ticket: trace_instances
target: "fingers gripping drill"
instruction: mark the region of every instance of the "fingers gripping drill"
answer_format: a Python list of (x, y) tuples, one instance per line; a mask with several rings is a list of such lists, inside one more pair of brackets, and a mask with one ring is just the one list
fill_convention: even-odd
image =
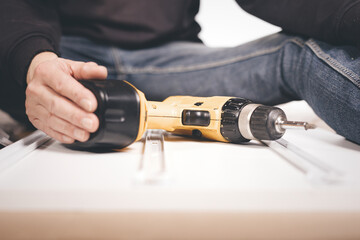
[(216, 96), (210, 97), (172, 96), (161, 102), (147, 101), (144, 94), (126, 81), (112, 80), (101, 81), (91, 80), (81, 80), (82, 84), (93, 92), (98, 102), (98, 108), (95, 112), (99, 119), (100, 123), (99, 129), (91, 135), (89, 140), (85, 142), (76, 142), (70, 145), (74, 148), (123, 148), (140, 139), (147, 129), (162, 129), (176, 134), (200, 136), (217, 141), (238, 143), (256, 139), (261, 140), (275, 140), (281, 138), (287, 128), (300, 127), (307, 129), (314, 127), (306, 122), (294, 122), (288, 121), (284, 112), (280, 108), (255, 104), (248, 100), (241, 98)]

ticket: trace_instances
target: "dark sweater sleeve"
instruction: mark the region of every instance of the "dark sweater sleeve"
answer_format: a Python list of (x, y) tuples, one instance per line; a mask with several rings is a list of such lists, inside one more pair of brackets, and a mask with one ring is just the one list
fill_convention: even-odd
[(49, 51), (58, 52), (58, 48), (61, 34), (61, 31), (56, 8), (56, 1), (34, 0), (0, 0), (0, 93), (0, 107), (10, 112), (21, 107), (23, 109), (25, 99), (26, 77), (28, 67), (33, 57), (37, 54), (44, 51)]
[(239, 5), (246, 11), (268, 22), (278, 26), (284, 30), (292, 33), (299, 34), (336, 44), (348, 44), (360, 46), (360, 0), (236, 0)]
[(39, 52), (48, 50), (56, 52), (58, 47), (60, 35), (60, 29), (56, 10), (54, 4), (55, 1), (17, 0), (0, 0), (0, 62), (1, 66), (6, 66), (2, 69), (7, 73), (6, 75), (19, 83), (23, 85), (28, 65), (33, 57)]

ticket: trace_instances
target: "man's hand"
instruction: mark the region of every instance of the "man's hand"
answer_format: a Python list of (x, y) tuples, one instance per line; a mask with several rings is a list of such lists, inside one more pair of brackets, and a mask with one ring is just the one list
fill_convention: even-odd
[(91, 133), (96, 131), (99, 125), (99, 120), (93, 112), (97, 109), (97, 102), (95, 97), (92, 92), (79, 83), (76, 79), (105, 79), (107, 76), (107, 69), (92, 62), (85, 63), (59, 58), (56, 54), (49, 52), (44, 52), (35, 56), (30, 64), (27, 76), (26, 103), (25, 101), (26, 112), (32, 124), (52, 137), (64, 143), (71, 143), (75, 140), (82, 141), (86, 141)]

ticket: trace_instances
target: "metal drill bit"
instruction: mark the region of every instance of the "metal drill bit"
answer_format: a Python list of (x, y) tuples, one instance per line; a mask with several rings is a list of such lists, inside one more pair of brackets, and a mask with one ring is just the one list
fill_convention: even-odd
[(295, 121), (280, 120), (275, 124), (277, 125), (281, 128), (285, 130), (286, 129), (298, 129), (302, 128), (306, 130), (313, 129), (314, 129), (317, 127), (313, 124), (311, 124), (307, 122)]

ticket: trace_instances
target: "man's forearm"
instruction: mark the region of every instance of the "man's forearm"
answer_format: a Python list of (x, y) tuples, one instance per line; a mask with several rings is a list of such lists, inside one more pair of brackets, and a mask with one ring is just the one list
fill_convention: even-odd
[(246, 11), (268, 22), (281, 27), (286, 31), (315, 38), (335, 44), (349, 44), (359, 46), (360, 38), (360, 0), (276, 0), (236, 0), (241, 7)]
[(61, 32), (55, 5), (55, 1), (29, 0), (0, 0), (0, 94), (0, 108), (5, 110), (17, 119), (24, 120), (25, 115), (24, 110), (26, 79), (27, 70), (33, 57), (39, 53), (45, 51), (57, 52)]

